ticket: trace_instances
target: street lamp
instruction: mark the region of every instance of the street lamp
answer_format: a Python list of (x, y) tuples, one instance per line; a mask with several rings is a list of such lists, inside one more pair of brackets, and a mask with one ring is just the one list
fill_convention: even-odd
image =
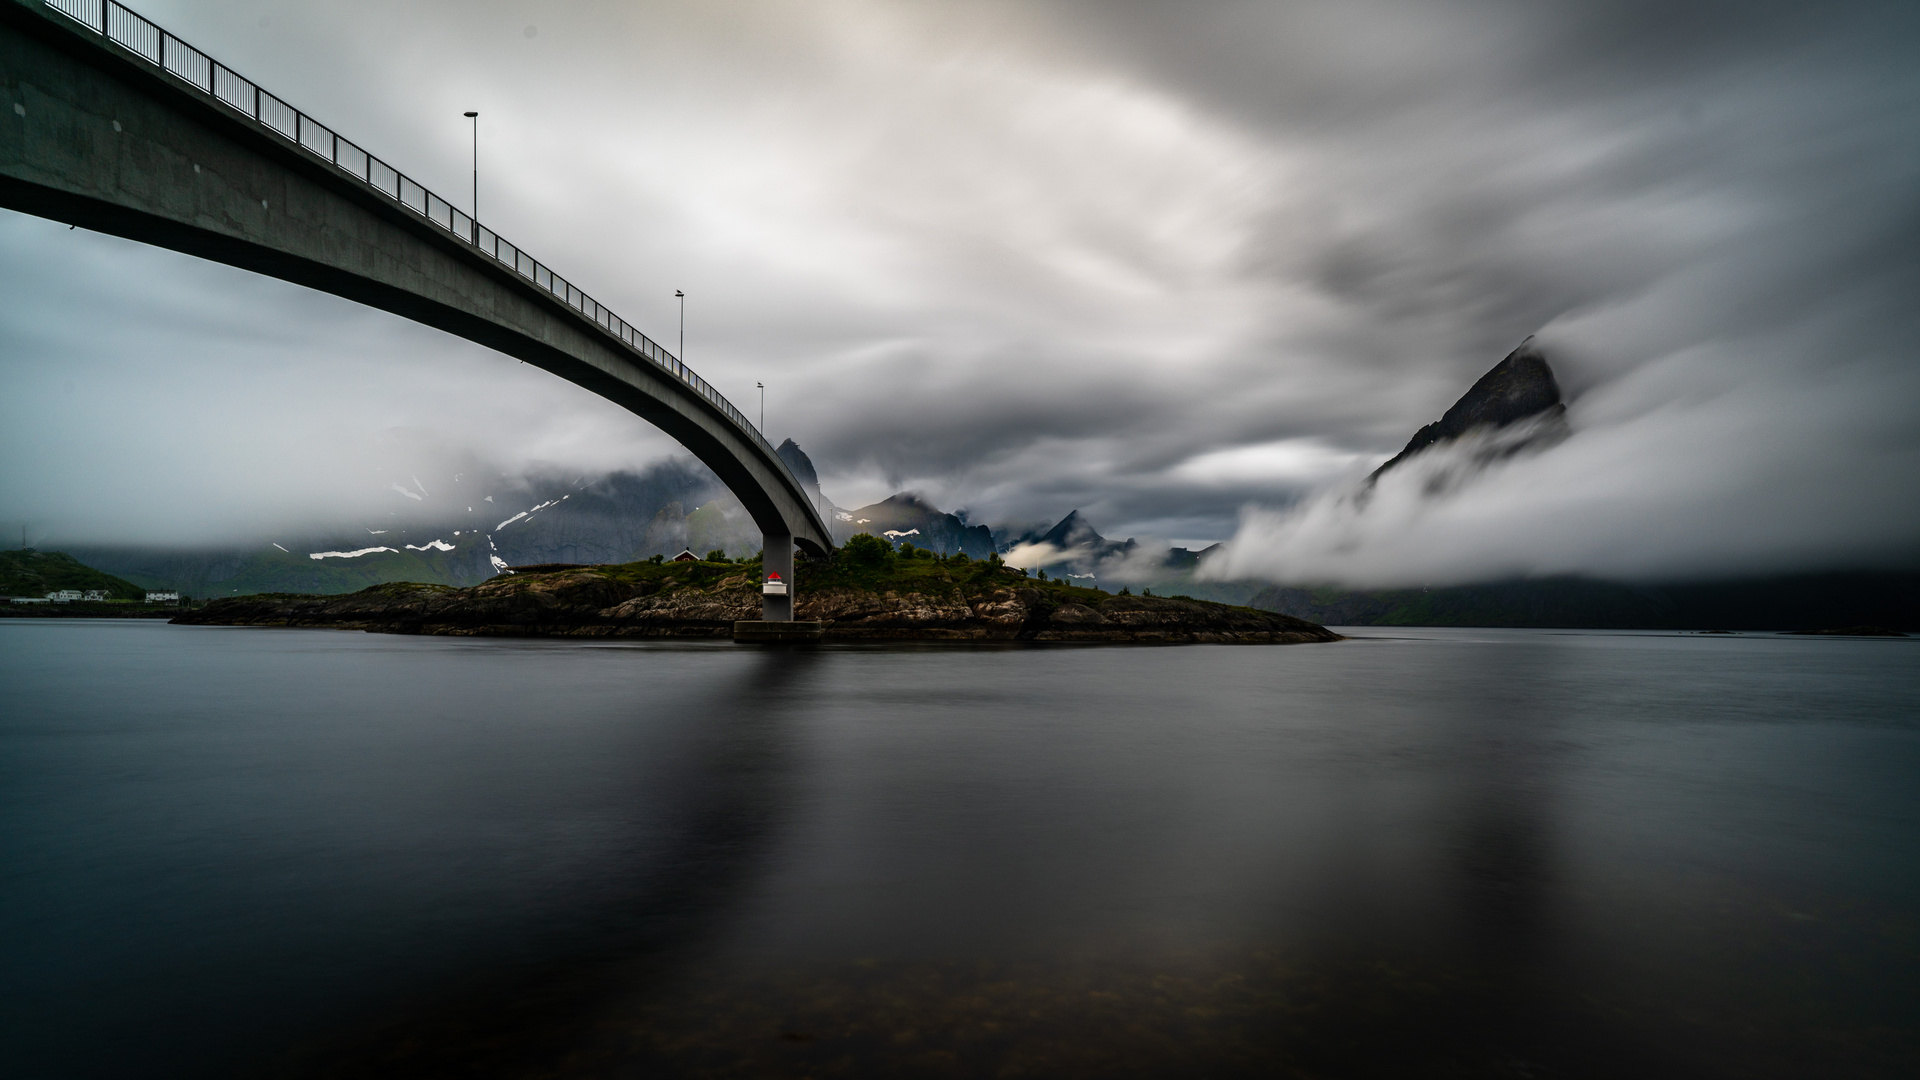
[(764, 437), (765, 431), (764, 415), (765, 407), (765, 389), (764, 382), (757, 382), (756, 385), (760, 392), (759, 429)]
[(674, 295), (680, 302), (679, 331), (679, 345), (678, 358), (683, 365), (686, 359), (684, 354), (685, 324), (685, 293), (677, 288)]
[(474, 243), (478, 242), (477, 180), (477, 111), (466, 111), (463, 115), (472, 121), (472, 200), (470, 205), (471, 211)]

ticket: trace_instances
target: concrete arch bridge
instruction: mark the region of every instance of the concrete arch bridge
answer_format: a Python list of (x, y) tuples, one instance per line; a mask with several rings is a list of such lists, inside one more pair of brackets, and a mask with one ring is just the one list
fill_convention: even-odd
[[(445, 331), (531, 363), (619, 404), (671, 435), (711, 469), (741, 501), (765, 536), (766, 569), (791, 583), (794, 548), (819, 556), (832, 551), (831, 532), (812, 496), (743, 413), (672, 354), (515, 245), (363, 148), (112, 0), (0, 0), (0, 190), (0, 206), (237, 266), (354, 300)], [(792, 595), (765, 598), (766, 620), (791, 620)]]

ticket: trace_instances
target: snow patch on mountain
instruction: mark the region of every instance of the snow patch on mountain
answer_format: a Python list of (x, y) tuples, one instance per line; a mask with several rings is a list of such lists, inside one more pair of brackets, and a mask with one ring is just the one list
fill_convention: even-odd
[(310, 553), (309, 557), (315, 561), (327, 558), (355, 558), (376, 552), (393, 552), (397, 550), (390, 547), (381, 546), (359, 549), (351, 552), (331, 551)]

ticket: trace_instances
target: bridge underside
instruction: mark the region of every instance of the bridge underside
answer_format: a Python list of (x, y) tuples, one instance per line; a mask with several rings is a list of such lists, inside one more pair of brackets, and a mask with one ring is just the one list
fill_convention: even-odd
[[(0, 2), (0, 206), (237, 266), (354, 300), (448, 332), (536, 365), (621, 405), (681, 442), (739, 498), (765, 536), (767, 568), (791, 583), (793, 548), (821, 556), (833, 550), (827, 525), (782, 461), (717, 405), (545, 289), (256, 121), (69, 23), (33, 0)], [(766, 619), (791, 619), (791, 596), (767, 601)]]

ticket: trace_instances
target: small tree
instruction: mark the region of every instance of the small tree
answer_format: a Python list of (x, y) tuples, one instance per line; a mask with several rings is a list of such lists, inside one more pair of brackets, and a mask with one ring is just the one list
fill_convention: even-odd
[(715, 549), (708, 552), (704, 561), (716, 563), (723, 563), (729, 561), (723, 549)]
[(849, 538), (840, 550), (840, 557), (855, 566), (881, 567), (887, 565), (892, 559), (893, 551), (890, 545), (881, 538), (865, 533), (859, 533)]
[(664, 561), (664, 555), (655, 553), (647, 561), (653, 565), (661, 565)]
[(1130, 588), (1124, 586), (1120, 591), (1118, 595), (1123, 596), (1130, 596), (1131, 594)]

